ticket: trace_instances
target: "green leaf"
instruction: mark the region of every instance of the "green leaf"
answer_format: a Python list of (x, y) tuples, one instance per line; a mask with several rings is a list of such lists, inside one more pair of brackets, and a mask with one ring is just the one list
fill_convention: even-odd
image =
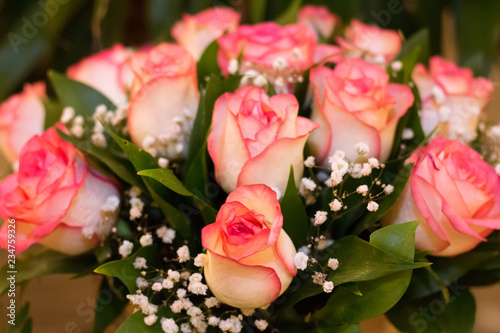
[(149, 169), (141, 170), (137, 173), (142, 176), (149, 177), (158, 181), (173, 191), (183, 196), (194, 196), (174, 174), (173, 171), (167, 168), (158, 168), (156, 169)]
[(62, 106), (70, 106), (74, 108), (76, 114), (89, 117), (92, 116), (97, 106), (103, 104), (110, 110), (116, 109), (116, 106), (105, 96), (100, 92), (85, 84), (71, 79), (62, 74), (53, 71), (49, 71), (48, 76), (51, 83)]
[[(93, 266), (96, 262), (94, 256), (90, 254), (85, 254), (77, 256), (70, 256), (51, 250), (43, 249), (35, 253), (30, 253), (25, 256), (16, 258), (16, 283), (21, 284), (37, 277), (53, 274), (76, 274), (86, 270)], [(9, 282), (6, 278), (0, 279), (0, 295), (5, 293), (9, 288)], [(2, 268), (2, 272), (9, 271), (6, 265)]]
[(364, 230), (372, 226), (383, 217), (396, 202), (402, 193), (411, 174), (412, 169), (414, 164), (412, 163), (403, 167), (399, 172), (393, 182), (394, 190), (391, 194), (385, 196), (381, 199), (377, 201), (379, 207), (376, 212), (371, 212), (365, 215), (356, 225), (352, 233), (353, 235), (358, 235)]
[(116, 320), (116, 319), (123, 311), (128, 303), (126, 298), (127, 290), (126, 286), (117, 279), (106, 277), (104, 277), (101, 284), (96, 303), (95, 312), (94, 333), (103, 333), (107, 327)]
[(297, 248), (303, 245), (307, 242), (307, 236), (310, 224), (308, 216), (303, 203), (296, 186), (295, 182), (293, 166), (291, 166), (287, 187), (281, 201), (281, 208), (283, 216), (283, 228), (290, 237)]
[(106, 263), (100, 266), (94, 270), (95, 273), (118, 278), (125, 284), (129, 291), (129, 293), (133, 293), (137, 290), (136, 281), (137, 277), (142, 277), (141, 270), (135, 269), (133, 263), (137, 257), (142, 257), (146, 259), (149, 267), (158, 267), (160, 263), (160, 256), (156, 255), (158, 250), (157, 245), (152, 245), (150, 246), (142, 247), (133, 255), (124, 259), (117, 260)]
[(62, 112), (62, 107), (58, 102), (48, 99), (44, 99), (43, 102), (45, 110), (45, 112), (44, 131), (51, 127), (55, 125), (59, 120), (61, 116)]
[(296, 23), (298, 18), (298, 12), (300, 9), (302, 5), (302, 0), (291, 0), (290, 4), (286, 10), (278, 17), (274, 20), (277, 24), (284, 25)]
[(422, 28), (408, 39), (403, 42), (402, 48), (399, 54), (396, 58), (396, 60), (403, 60), (410, 54), (414, 52), (414, 50), (419, 49), (417, 61), (415, 62), (427, 64), (428, 62), (430, 51), (430, 36), (428, 28)]
[(221, 76), (221, 71), (218, 65), (217, 58), (218, 51), (219, 47), (218, 42), (215, 40), (206, 48), (202, 55), (197, 63), (197, 68), (198, 82), (200, 85), (206, 81), (204, 80), (212, 75)]

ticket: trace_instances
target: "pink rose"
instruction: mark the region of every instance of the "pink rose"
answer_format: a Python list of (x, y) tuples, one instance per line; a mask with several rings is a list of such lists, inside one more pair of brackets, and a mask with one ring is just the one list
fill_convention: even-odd
[(99, 91), (109, 98), (115, 105), (122, 105), (127, 103), (127, 87), (130, 85), (128, 71), (125, 65), (126, 61), (133, 52), (120, 44), (117, 44), (112, 47), (92, 55), (69, 67), (67, 71), (67, 76), (72, 79), (79, 81), (88, 85)]
[(192, 56), (183, 48), (174, 44), (164, 43), (149, 50), (135, 53), (130, 60), (131, 65), (134, 75), (134, 79), (130, 93), (130, 102), (128, 112), (128, 125), (131, 137), (135, 144), (153, 154), (175, 159), (181, 158), (186, 152), (191, 129), (198, 105), (199, 95), (197, 84), (196, 64)]
[(262, 307), (270, 304), (287, 289), (296, 273), (296, 268), (293, 262), (296, 251), (291, 239), (282, 228), (283, 218), (278, 200), (275, 192), (265, 185), (240, 186), (228, 196), (225, 204), (221, 206), (215, 222), (203, 228), (202, 233), (202, 244), (207, 250), (207, 255), (204, 259), (204, 274), (208, 285), (213, 294), (221, 301), (236, 308), (251, 309)]
[(28, 140), (35, 135), (43, 133), (45, 118), (45, 108), (42, 100), (46, 98), (45, 85), (42, 81), (32, 84), (25, 84), (22, 92), (12, 96), (0, 105), (0, 150), (11, 164), (18, 161), (21, 150)]
[(344, 59), (343, 52), (338, 46), (334, 45), (322, 44), (318, 44), (315, 49), (314, 58), (314, 63), (319, 63), (323, 64), (328, 63), (333, 63), (335, 64), (340, 62)]
[(383, 219), (384, 225), (416, 220), (420, 222), (416, 232), (416, 247), (420, 250), (432, 250), (432, 255), (445, 256), (453, 256), (469, 251), (475, 247), (482, 241), (495, 229), (500, 229), (500, 180), (493, 167), (483, 161), (481, 155), (472, 149), (458, 142), (439, 137), (435, 137), (428, 146), (419, 148), (408, 161), (415, 163), (409, 183), (395, 205)]
[(212, 7), (201, 12), (195, 15), (183, 14), (182, 21), (177, 22), (173, 27), (171, 32), (174, 39), (182, 46), (189, 51), (196, 60), (200, 58), (206, 48), (215, 40), (221, 36), (226, 32), (232, 32), (238, 27), (241, 14), (228, 7)]
[[(21, 153), (19, 163), (19, 171), (5, 178), (0, 184), (0, 217), (15, 220), (15, 243), (16, 251), (23, 251), (34, 243), (39, 242), (50, 248), (69, 254), (76, 255), (87, 251), (94, 247), (108, 235), (117, 217), (120, 194), (115, 183), (110, 179), (88, 166), (85, 157), (70, 144), (61, 139), (54, 128), (50, 128), (40, 136), (36, 135), (26, 143)], [(8, 242), (8, 224), (6, 221), (0, 231), (0, 247), (7, 248)]]
[(317, 125), (308, 119), (298, 116), (298, 103), (295, 97), (289, 94), (276, 95), (269, 98), (262, 89), (248, 86), (240, 88), (233, 93), (227, 93), (218, 98), (215, 104), (211, 131), (208, 138), (208, 151), (214, 163), (216, 180), (223, 189), (229, 193), (241, 185), (254, 184), (265, 184), (279, 189), (282, 193), (286, 188), (290, 168), (293, 164), (296, 183), (300, 181), (303, 170), (303, 150), (306, 140)]
[[(313, 64), (316, 41), (315, 33), (302, 24), (296, 24), (284, 26), (280, 26), (272, 22), (267, 22), (254, 25), (242, 25), (233, 32), (218, 38), (219, 47), (218, 62), (222, 72), (226, 77), (229, 73), (238, 73), (246, 75), (242, 82), (245, 85), (252, 84), (258, 86), (265, 86), (269, 80), (274, 86), (277, 92), (291, 92), (295, 83), (304, 71)], [(237, 58), (242, 53), (241, 67), (238, 68)]]
[(330, 12), (326, 6), (306, 5), (302, 7), (298, 13), (298, 22), (305, 24), (309, 28), (317, 33), (318, 37), (327, 38), (331, 36), (333, 32), (336, 25), (340, 23), (341, 19), (336, 15)]
[(467, 68), (461, 68), (450, 62), (438, 56), (430, 57), (430, 67), (428, 72), (423, 64), (417, 64), (413, 72), (412, 77), (418, 87), (422, 101), (422, 108), (419, 112), (424, 133), (428, 135), (437, 127), (435, 135), (459, 140), (463, 143), (467, 143), (475, 139), (480, 114), (492, 95), (493, 85), (490, 80), (483, 78), (474, 79), (472, 71)]
[(394, 30), (384, 29), (374, 25), (367, 25), (357, 20), (352, 20), (350, 26), (346, 29), (345, 38), (338, 37), (337, 41), (341, 48), (346, 52), (346, 56), (355, 57), (363, 57), (368, 61), (375, 64), (386, 66), (399, 54), (402, 46), (402, 40), (400, 35)]
[(400, 117), (404, 115), (413, 103), (414, 98), (410, 89), (406, 86), (398, 84), (389, 84), (389, 75), (382, 69), (361, 59), (347, 59), (338, 64), (333, 70), (325, 67), (317, 67), (312, 69), (310, 73), (310, 80), (315, 90), (315, 102), (311, 118), (315, 122), (320, 124), (320, 128), (312, 134), (310, 140), (311, 148), (315, 154), (319, 163), (325, 164), (329, 156), (333, 155), (336, 150), (343, 150), (350, 161), (355, 161), (357, 157), (355, 145), (361, 142), (367, 144), (370, 150), (368, 157), (375, 157), (382, 161), (388, 160), (393, 141), (397, 123)]

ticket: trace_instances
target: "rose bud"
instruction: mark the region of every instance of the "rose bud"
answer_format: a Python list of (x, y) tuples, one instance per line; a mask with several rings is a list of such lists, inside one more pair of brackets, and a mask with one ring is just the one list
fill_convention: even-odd
[(67, 71), (67, 76), (72, 79), (86, 84), (99, 91), (111, 100), (115, 105), (120, 106), (126, 104), (128, 100), (127, 95), (127, 89), (130, 85), (129, 71), (126, 67), (126, 62), (132, 53), (132, 50), (127, 48), (120, 44), (117, 44), (112, 47), (92, 55), (69, 67)]
[(357, 20), (352, 20), (350, 26), (346, 29), (345, 38), (337, 37), (337, 43), (345, 52), (346, 57), (352, 57), (356, 58), (361, 57), (370, 62), (385, 67), (399, 54), (402, 46), (402, 40), (400, 35), (396, 31), (388, 29), (383, 29), (374, 25), (367, 25)]
[(315, 98), (311, 119), (321, 127), (311, 135), (310, 146), (316, 157), (318, 162), (326, 165), (327, 159), (338, 150), (344, 151), (347, 158), (352, 161), (357, 160), (358, 154), (355, 148), (356, 143), (366, 143), (370, 150), (366, 157), (375, 157), (384, 162), (389, 156), (399, 118), (404, 115), (415, 99), (409, 87), (399, 84), (389, 84), (389, 75), (381, 68), (362, 59), (346, 59), (340, 63), (332, 70), (325, 67), (317, 67), (312, 69), (310, 73), (310, 79), (314, 88)]
[[(280, 26), (272, 22), (267, 22), (254, 25), (242, 25), (233, 32), (223, 36), (218, 39), (219, 46), (218, 63), (224, 75), (239, 73), (245, 75), (242, 81), (242, 85), (253, 85), (262, 87), (267, 86), (267, 81), (272, 82), (277, 93), (292, 92), (295, 83), (302, 79), (301, 74), (312, 65), (316, 43), (315, 33), (302, 24), (296, 24), (284, 26)], [(238, 64), (238, 56), (242, 55), (241, 64)]]
[(434, 135), (458, 140), (464, 143), (469, 143), (477, 137), (477, 130), (480, 114), (491, 97), (493, 90), (493, 85), (490, 80), (483, 78), (474, 78), (472, 70), (458, 67), (454, 64), (438, 56), (430, 57), (430, 67), (428, 72), (423, 64), (417, 64), (413, 72), (412, 77), (419, 90), (422, 103), (422, 108), (419, 113), (424, 134), (429, 135), (436, 129)]
[(432, 250), (432, 255), (443, 256), (453, 256), (469, 251), (475, 247), (482, 241), (495, 229), (500, 229), (500, 180), (493, 167), (484, 162), (480, 154), (457, 141), (453, 141), (439, 137), (435, 137), (428, 146), (419, 148), (410, 158), (409, 162), (415, 162), (408, 184), (396, 203), (383, 218), (383, 224), (386, 225), (416, 220), (420, 223), (416, 231), (415, 242), (417, 250)]
[(305, 24), (309, 28), (315, 32), (319, 38), (327, 38), (331, 36), (334, 30), (335, 26), (341, 22), (340, 17), (330, 12), (326, 6), (308, 5), (304, 5), (298, 13), (298, 22)]
[(28, 140), (35, 135), (43, 133), (45, 118), (45, 110), (43, 100), (46, 98), (45, 85), (42, 81), (34, 84), (25, 84), (22, 92), (12, 96), (0, 105), (0, 150), (11, 164), (18, 161), (21, 150)]
[(204, 259), (204, 275), (211, 292), (221, 301), (236, 308), (251, 309), (265, 306), (271, 303), (288, 288), (296, 271), (293, 261), (296, 252), (295, 247), (287, 233), (282, 229), (283, 218), (278, 200), (275, 192), (265, 185), (240, 186), (228, 196), (225, 204), (221, 206), (215, 222), (203, 228), (202, 233), (202, 244), (207, 250), (207, 255)]
[(275, 95), (269, 98), (262, 89), (248, 86), (240, 88), (233, 93), (227, 93), (218, 98), (214, 107), (211, 131), (208, 138), (208, 151), (214, 163), (216, 181), (228, 193), (242, 185), (253, 184), (264, 184), (276, 188), (284, 194), (288, 179), (290, 166), (293, 165), (296, 184), (300, 181), (303, 171), (303, 149), (306, 141), (312, 131), (319, 126), (304, 117), (298, 117), (298, 103), (296, 97), (290, 94)]
[(128, 127), (133, 142), (140, 147), (147, 150), (153, 155), (157, 155), (174, 159), (182, 158), (186, 154), (188, 143), (198, 104), (199, 98), (197, 83), (196, 64), (192, 56), (183, 48), (175, 44), (163, 43), (147, 51), (138, 52), (132, 56), (130, 62), (134, 75), (134, 79), (130, 93), (130, 103), (128, 111)]
[(212, 7), (194, 15), (187, 14), (183, 14), (182, 21), (177, 22), (173, 27), (171, 33), (176, 42), (190, 52), (195, 59), (199, 60), (206, 48), (214, 41), (225, 33), (234, 31), (239, 25), (241, 14), (228, 7)]
[[(15, 243), (16, 251), (25, 251), (31, 244), (39, 242), (52, 249), (71, 255), (76, 255), (88, 251), (100, 243), (110, 232), (117, 218), (120, 193), (114, 181), (87, 165), (85, 157), (72, 145), (62, 140), (53, 127), (40, 136), (36, 135), (26, 143), (21, 153), (19, 161), (19, 171), (5, 178), (0, 184), (0, 217), (15, 220), (16, 239)], [(4, 223), (0, 231), (0, 247), (7, 248), (8, 242), (8, 223)]]

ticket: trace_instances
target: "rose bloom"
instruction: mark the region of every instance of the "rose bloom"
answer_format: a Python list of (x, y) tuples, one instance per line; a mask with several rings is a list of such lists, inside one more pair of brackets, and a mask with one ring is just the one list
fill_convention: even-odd
[(416, 231), (416, 248), (420, 250), (432, 250), (432, 255), (443, 256), (453, 256), (469, 251), (475, 247), (482, 241), (495, 229), (500, 229), (500, 179), (492, 166), (488, 165), (476, 151), (458, 142), (439, 137), (435, 137), (428, 146), (419, 148), (410, 158), (409, 162), (415, 163), (409, 182), (396, 203), (383, 220), (384, 225), (399, 223), (416, 220), (420, 223)]
[(221, 206), (215, 222), (203, 228), (202, 233), (202, 244), (207, 250), (207, 255), (204, 259), (204, 276), (211, 291), (220, 301), (237, 308), (250, 309), (262, 307), (270, 304), (287, 289), (296, 273), (296, 268), (293, 262), (296, 251), (291, 239), (282, 228), (283, 218), (278, 200), (275, 192), (265, 185), (240, 186), (228, 196), (225, 204)]
[(241, 14), (228, 7), (212, 7), (194, 15), (187, 14), (183, 14), (182, 21), (177, 22), (172, 29), (172, 35), (178, 44), (182, 46), (191, 53), (196, 60), (200, 58), (206, 48), (214, 41), (226, 32), (231, 32), (235, 30), (239, 24)]
[(375, 64), (386, 66), (399, 54), (402, 46), (402, 40), (400, 35), (394, 30), (380, 28), (374, 25), (367, 25), (357, 20), (352, 20), (350, 25), (345, 32), (345, 38), (338, 37), (337, 42), (342, 49), (346, 52), (346, 56), (355, 57), (363, 57), (368, 61)]
[(112, 101), (115, 105), (122, 105), (127, 103), (127, 89), (130, 85), (130, 75), (129, 70), (126, 65), (126, 61), (133, 52), (120, 44), (117, 44), (112, 47), (92, 55), (69, 67), (67, 71), (67, 76), (72, 79), (86, 84), (101, 92)]
[(29, 139), (35, 135), (43, 133), (45, 118), (45, 109), (43, 101), (46, 97), (45, 86), (44, 82), (39, 82), (32, 84), (25, 84), (22, 92), (12, 96), (0, 105), (0, 150), (11, 164), (19, 160), (19, 155), (23, 147)]
[(480, 114), (491, 97), (493, 90), (493, 85), (490, 80), (483, 78), (474, 78), (471, 70), (467, 68), (461, 68), (450, 62), (438, 56), (430, 57), (430, 67), (428, 72), (423, 64), (417, 64), (413, 72), (412, 77), (419, 90), (422, 101), (422, 108), (419, 113), (424, 134), (429, 135), (436, 129), (435, 135), (459, 140), (465, 144), (476, 139), (479, 119)]
[[(40, 136), (36, 135), (26, 143), (21, 153), (19, 163), (19, 171), (5, 178), (0, 184), (0, 217), (6, 219), (0, 231), (0, 247), (7, 248), (8, 241), (8, 219), (15, 219), (15, 243), (16, 251), (23, 251), (34, 243), (39, 242), (50, 248), (67, 254), (76, 255), (87, 251), (94, 247), (108, 235), (117, 217), (120, 192), (112, 180), (88, 166), (85, 157), (69, 143), (62, 140), (53, 127)], [(107, 202), (108, 198), (114, 198), (115, 205)]]
[(398, 84), (389, 84), (389, 75), (378, 66), (369, 63), (362, 59), (346, 59), (340, 63), (332, 70), (325, 67), (317, 67), (312, 69), (310, 73), (310, 80), (314, 88), (315, 98), (311, 119), (321, 127), (311, 135), (310, 146), (319, 163), (325, 164), (329, 156), (333, 155), (337, 149), (345, 152), (347, 158), (353, 161), (357, 158), (356, 144), (361, 142), (367, 144), (370, 150), (368, 157), (375, 157), (382, 161), (387, 160), (391, 150), (398, 121), (413, 103), (414, 98), (410, 89), (406, 86)]
[[(266, 22), (254, 25), (242, 25), (233, 32), (219, 38), (218, 64), (224, 76), (238, 72), (245, 75), (242, 81), (243, 85), (265, 86), (268, 80), (274, 85), (277, 92), (291, 92), (295, 83), (303, 72), (313, 64), (316, 41), (315, 33), (302, 24), (295, 24), (284, 26), (280, 26), (272, 22)], [(237, 68), (237, 59), (242, 52), (241, 68)]]
[(330, 12), (326, 6), (306, 5), (299, 10), (298, 15), (298, 22), (304, 24), (314, 31), (318, 36), (318, 38), (327, 38), (332, 35), (335, 27), (342, 20), (338, 16)]
[(276, 188), (284, 193), (288, 180), (290, 165), (293, 165), (296, 184), (300, 181), (303, 171), (303, 150), (306, 140), (317, 125), (308, 119), (298, 116), (298, 103), (294, 95), (288, 94), (276, 95), (269, 98), (262, 89), (248, 86), (240, 88), (233, 93), (227, 93), (218, 98), (215, 104), (211, 131), (208, 138), (208, 151), (215, 165), (215, 174), (218, 184), (228, 193), (242, 185), (251, 184), (265, 184)]
[(136, 52), (131, 58), (130, 62), (134, 77), (133, 83), (130, 92), (130, 102), (128, 112), (128, 126), (131, 137), (135, 144), (147, 150), (154, 155), (158, 155), (174, 159), (178, 159), (185, 155), (192, 126), (198, 105), (199, 95), (197, 84), (196, 64), (192, 56), (183, 48), (174, 44), (164, 43), (145, 51)]

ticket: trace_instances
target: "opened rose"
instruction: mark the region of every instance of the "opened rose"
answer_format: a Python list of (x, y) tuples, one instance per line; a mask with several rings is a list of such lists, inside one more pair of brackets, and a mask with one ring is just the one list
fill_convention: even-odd
[(310, 142), (311, 148), (319, 163), (324, 163), (338, 150), (344, 151), (347, 158), (353, 161), (357, 159), (356, 143), (365, 143), (369, 148), (368, 156), (377, 158), (382, 161), (387, 160), (391, 150), (398, 121), (413, 103), (414, 97), (409, 87), (399, 84), (389, 83), (389, 75), (380, 67), (369, 63), (361, 59), (346, 59), (340, 63), (332, 70), (326, 67), (317, 67), (312, 69), (310, 73), (310, 79), (314, 89), (314, 104), (311, 119), (321, 127), (311, 135)]
[(480, 154), (457, 141), (453, 141), (439, 137), (435, 137), (428, 146), (420, 148), (412, 155), (409, 161), (415, 163), (410, 178), (409, 183), (395, 205), (383, 219), (385, 225), (416, 220), (420, 223), (416, 230), (415, 243), (418, 250), (431, 250), (433, 255), (444, 256), (452, 256), (466, 252), (474, 248), (482, 241), (495, 229), (500, 229), (500, 179), (493, 167), (484, 162)]
[(294, 169), (295, 180), (298, 185), (303, 171), (303, 151), (306, 140), (317, 125), (308, 119), (298, 116), (298, 103), (296, 97), (290, 94), (285, 94), (268, 97), (262, 89), (254, 87), (241, 87), (233, 93), (227, 93), (223, 95), (216, 101), (213, 113), (212, 127), (208, 139), (208, 150), (215, 166), (215, 174), (218, 184), (228, 193), (242, 185), (253, 184), (264, 184), (276, 188), (284, 194), (287, 183), (291, 164)]
[[(116, 182), (87, 165), (84, 155), (59, 137), (54, 127), (29, 140), (22, 150), (19, 161), (19, 171), (5, 178), (0, 184), (0, 217), (15, 220), (16, 232), (16, 251), (25, 251), (31, 244), (39, 242), (52, 249), (65, 253), (74, 255), (86, 252), (100, 243), (110, 232), (117, 218), (120, 194)], [(0, 246), (6, 249), (8, 240), (7, 223), (4, 223), (0, 232)]]
[(250, 309), (267, 306), (287, 289), (296, 273), (296, 268), (293, 263), (296, 250), (290, 238), (282, 228), (283, 218), (278, 200), (275, 192), (265, 185), (240, 186), (227, 197), (226, 203), (222, 205), (215, 222), (203, 228), (202, 233), (202, 244), (207, 250), (207, 256), (204, 263), (204, 275), (210, 290), (221, 301), (236, 308)]
[(163, 43), (149, 50), (136, 52), (130, 59), (130, 63), (134, 76), (133, 82), (130, 92), (130, 102), (128, 112), (128, 124), (130, 135), (134, 143), (152, 154), (173, 159), (181, 159), (186, 155), (188, 143), (198, 104), (199, 96), (197, 83), (196, 64), (190, 53), (183, 48), (175, 44)]
[(42, 133), (44, 128), (45, 112), (43, 101), (46, 97), (45, 88), (45, 84), (41, 82), (30, 84), (25, 84), (23, 91), (12, 96), (0, 105), (0, 151), (7, 159), (11, 163), (17, 162), (22, 149), (28, 140), (35, 135)]
[(426, 135), (430, 135), (435, 130), (434, 135), (458, 140), (464, 143), (469, 143), (477, 137), (477, 129), (480, 115), (486, 104), (492, 96), (493, 88), (492, 82), (485, 78), (474, 78), (472, 70), (460, 67), (438, 56), (430, 57), (428, 71), (423, 64), (417, 64), (413, 72), (412, 77), (418, 87), (422, 103), (422, 108), (419, 113), (423, 130)]
[(228, 7), (212, 7), (194, 15), (184, 13), (181, 21), (177, 22), (172, 29), (172, 36), (179, 44), (189, 51), (197, 61), (209, 45), (215, 40), (226, 32), (233, 32), (237, 27), (240, 20), (241, 14)]

